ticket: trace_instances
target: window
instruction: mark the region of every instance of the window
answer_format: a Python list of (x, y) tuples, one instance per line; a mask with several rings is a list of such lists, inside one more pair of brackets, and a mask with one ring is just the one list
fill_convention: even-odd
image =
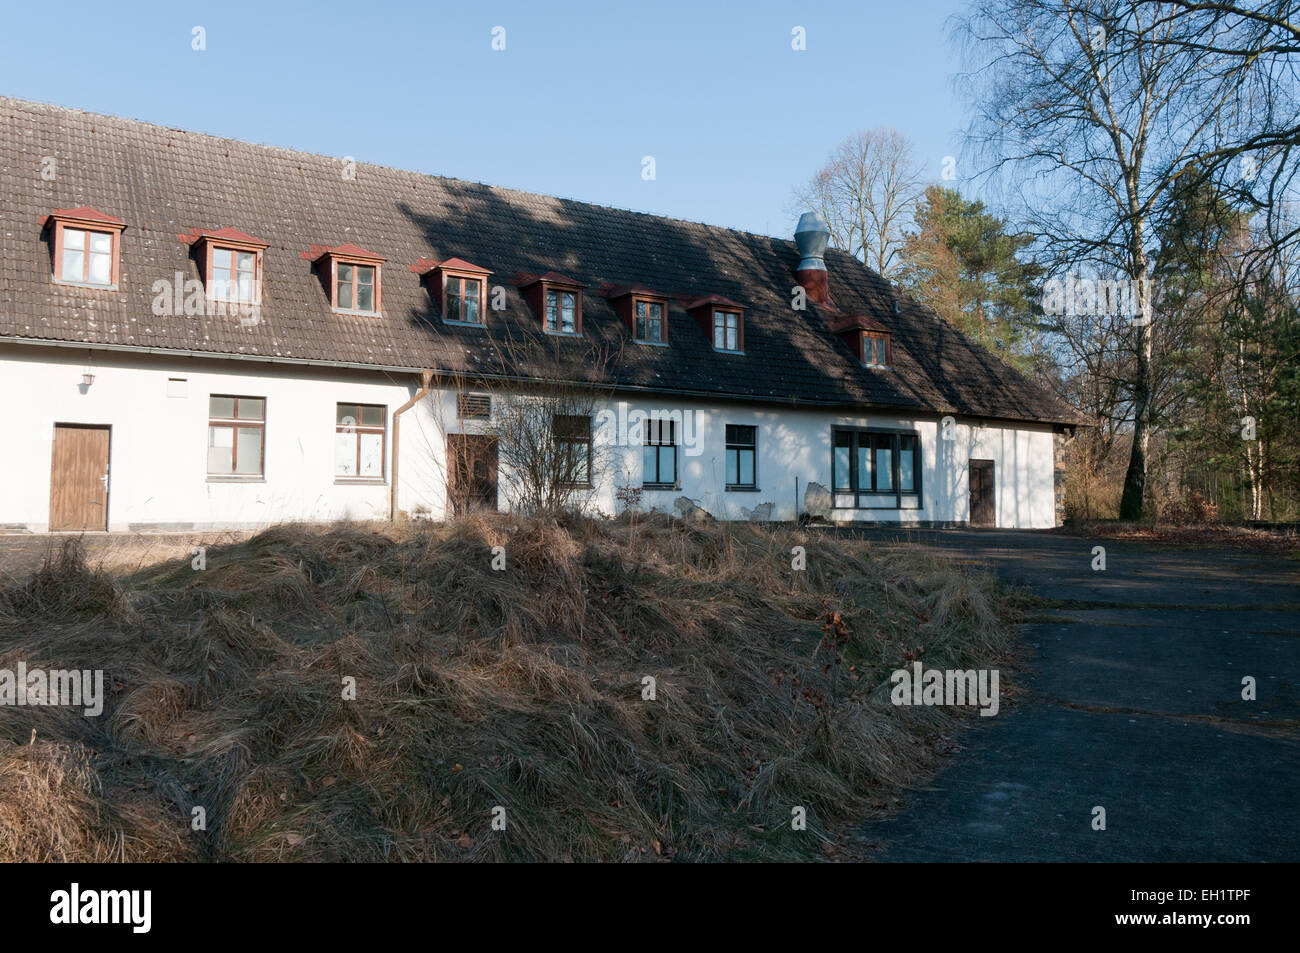
[(836, 429), (833, 433), (832, 460), (832, 481), (836, 507), (887, 508), (920, 508), (920, 445), (916, 434)]
[(643, 485), (652, 488), (675, 488), (677, 481), (677, 454), (675, 420), (652, 419), (644, 422), (646, 433), (646, 440), (643, 446)]
[(726, 481), (727, 489), (756, 489), (756, 426), (727, 425), (725, 430), (726, 446)]
[(551, 290), (546, 290), (545, 329), (552, 333), (577, 334), (577, 297), (575, 292)]
[(265, 399), (260, 398), (212, 395), (210, 399), (207, 469), (209, 477), (228, 478), (259, 478), (263, 475), (264, 451)]
[(740, 351), (740, 316), (736, 312), (714, 311), (713, 318), (713, 345), (716, 350)]
[(61, 280), (80, 283), (107, 286), (112, 285), (113, 235), (109, 233), (64, 227), (62, 231), (62, 259), (60, 271)]
[(583, 286), (581, 282), (556, 272), (549, 271), (537, 276), (521, 276), (517, 285), (545, 332), (550, 334), (578, 336), (582, 334)]
[(491, 419), (491, 396), (487, 394), (463, 394), (458, 394), (458, 413), (461, 420), (480, 419)]
[(590, 417), (578, 415), (555, 415), (553, 419), (553, 431), (557, 449), (557, 477), (560, 483), (570, 486), (591, 487), (592, 426)]
[(337, 270), (335, 307), (342, 310), (372, 313), (376, 311), (375, 302), (376, 270), (374, 266), (356, 264), (340, 261), (336, 266)]
[(483, 296), (483, 280), (456, 276), (448, 276), (445, 280), (446, 305), (445, 320), (465, 323), (482, 324), (483, 320), (482, 300)]
[(636, 339), (654, 343), (664, 343), (666, 339), (664, 323), (664, 308), (662, 303), (643, 299), (634, 299), (634, 312), (635, 320), (634, 335)]
[(211, 250), (211, 275), (208, 291), (210, 297), (220, 300), (251, 304), (257, 301), (257, 256), (255, 252), (226, 247), (214, 246)]
[(888, 335), (864, 333), (862, 339), (862, 361), (864, 365), (873, 366), (888, 366)]
[(386, 440), (386, 407), (380, 405), (340, 404), (336, 404), (335, 472), (335, 478), (383, 481), (385, 472)]

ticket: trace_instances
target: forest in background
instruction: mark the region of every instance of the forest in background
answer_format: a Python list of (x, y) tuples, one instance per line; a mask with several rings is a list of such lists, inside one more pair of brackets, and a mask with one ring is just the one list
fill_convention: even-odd
[(1300, 197), (1294, 189), (1300, 114), (1295, 58), (1300, 49), (1300, 1), (1241, 3), (1194, 0), (974, 0), (949, 27), (965, 63), (957, 84), (967, 98), (971, 118), (962, 157), (944, 157), (940, 182), (926, 182), (912, 143), (896, 129), (876, 128), (850, 134), (794, 196), (795, 206), (821, 211), (837, 246), (854, 254), (967, 334), (1068, 401), (1087, 421), (1062, 446), (1065, 517), (1177, 521), (1300, 521), (1300, 312)]

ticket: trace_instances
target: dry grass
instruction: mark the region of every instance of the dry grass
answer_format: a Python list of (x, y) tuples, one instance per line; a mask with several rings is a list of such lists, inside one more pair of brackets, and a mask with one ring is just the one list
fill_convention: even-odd
[(1196, 547), (1211, 546), (1253, 552), (1284, 555), (1300, 553), (1300, 534), (1293, 528), (1266, 529), (1213, 523), (1199, 523), (1188, 525), (1110, 521), (1076, 521), (1066, 525), (1060, 531), (1073, 536), (1096, 537), (1131, 540), (1171, 546)]
[[(109, 697), (99, 719), (66, 709), (9, 708), (0, 722), (0, 860), (480, 860), (799, 859), (823, 855), (855, 823), (881, 812), (897, 792), (923, 778), (968, 710), (893, 707), (888, 701), (888, 673), (914, 659), (939, 668), (986, 668), (1005, 661), (1009, 636), (992, 604), (992, 583), (928, 556), (875, 556), (864, 543), (810, 536), (789, 528), (691, 525), (659, 517), (612, 523), (495, 517), (399, 527), (280, 527), (209, 553), (207, 571), (194, 572), (186, 559), (117, 579), (86, 566), (72, 543), (26, 584), (0, 592), (0, 667), (103, 668)], [(795, 805), (807, 809), (808, 832), (790, 830)], [(792, 571), (790, 550), (807, 548), (807, 571)], [(491, 548), (505, 546), (507, 570), (491, 570)], [(189, 830), (194, 806), (206, 810), (207, 831)], [(656, 679), (656, 700), (642, 700), (643, 677)], [(505, 807), (506, 831), (490, 829), (496, 806)], [(356, 679), (356, 700), (342, 699), (344, 678)]]

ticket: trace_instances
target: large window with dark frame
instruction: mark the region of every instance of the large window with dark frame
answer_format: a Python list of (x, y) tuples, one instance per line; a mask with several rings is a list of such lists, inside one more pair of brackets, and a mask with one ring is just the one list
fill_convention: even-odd
[(634, 300), (634, 337), (638, 340), (646, 341), (652, 343), (664, 343), (666, 339), (664, 323), (664, 308), (661, 302), (638, 298)]
[(556, 474), (559, 482), (568, 486), (591, 487), (592, 440), (592, 421), (590, 416), (556, 414), (553, 419), (553, 433), (557, 451), (556, 458), (557, 465)]
[(450, 275), (445, 278), (445, 294), (446, 308), (443, 320), (464, 323), (483, 324), (483, 312), (482, 305), (484, 280), (480, 279)]
[(846, 508), (919, 508), (921, 489), (920, 445), (916, 434), (902, 432), (836, 429), (833, 432), (832, 483), (836, 507)]
[(725, 435), (726, 441), (726, 489), (731, 490), (756, 489), (756, 427), (743, 425), (726, 425)]
[(207, 470), (209, 477), (230, 478), (261, 478), (264, 471), (265, 398), (218, 395), (211, 395), (209, 401), (209, 427), (207, 457)]
[(657, 419), (645, 420), (645, 442), (643, 446), (643, 486), (650, 488), (675, 488), (678, 480), (678, 448), (676, 442), (675, 420)]
[(336, 479), (382, 481), (385, 476), (386, 438), (386, 407), (382, 405), (369, 405), (337, 403), (336, 409), (335, 463), (334, 472)]

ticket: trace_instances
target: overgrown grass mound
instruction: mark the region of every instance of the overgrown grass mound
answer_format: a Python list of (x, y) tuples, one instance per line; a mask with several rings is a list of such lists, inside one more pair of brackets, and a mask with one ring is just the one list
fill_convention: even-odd
[[(994, 609), (991, 582), (929, 557), (875, 556), (866, 545), (786, 528), (693, 525), (658, 517), (616, 522), (491, 517), (404, 527), (278, 527), (237, 545), (209, 551), (203, 572), (182, 560), (118, 580), (87, 568), (75, 548), (66, 549), (27, 584), (0, 593), (0, 668), (104, 669), (107, 703), (98, 719), (67, 708), (0, 708), (0, 860), (581, 860), (801, 858), (831, 854), (853, 824), (883, 810), (898, 790), (921, 779), (963, 714), (950, 709), (890, 705), (888, 674), (916, 659), (937, 668), (995, 668), (1008, 649), (1006, 630)], [(792, 808), (806, 810), (808, 831), (791, 831)], [(806, 570), (791, 568), (797, 545), (806, 551)], [(192, 830), (195, 807), (202, 808), (206, 830)], [(505, 569), (493, 569), (494, 546), (504, 550)]]

